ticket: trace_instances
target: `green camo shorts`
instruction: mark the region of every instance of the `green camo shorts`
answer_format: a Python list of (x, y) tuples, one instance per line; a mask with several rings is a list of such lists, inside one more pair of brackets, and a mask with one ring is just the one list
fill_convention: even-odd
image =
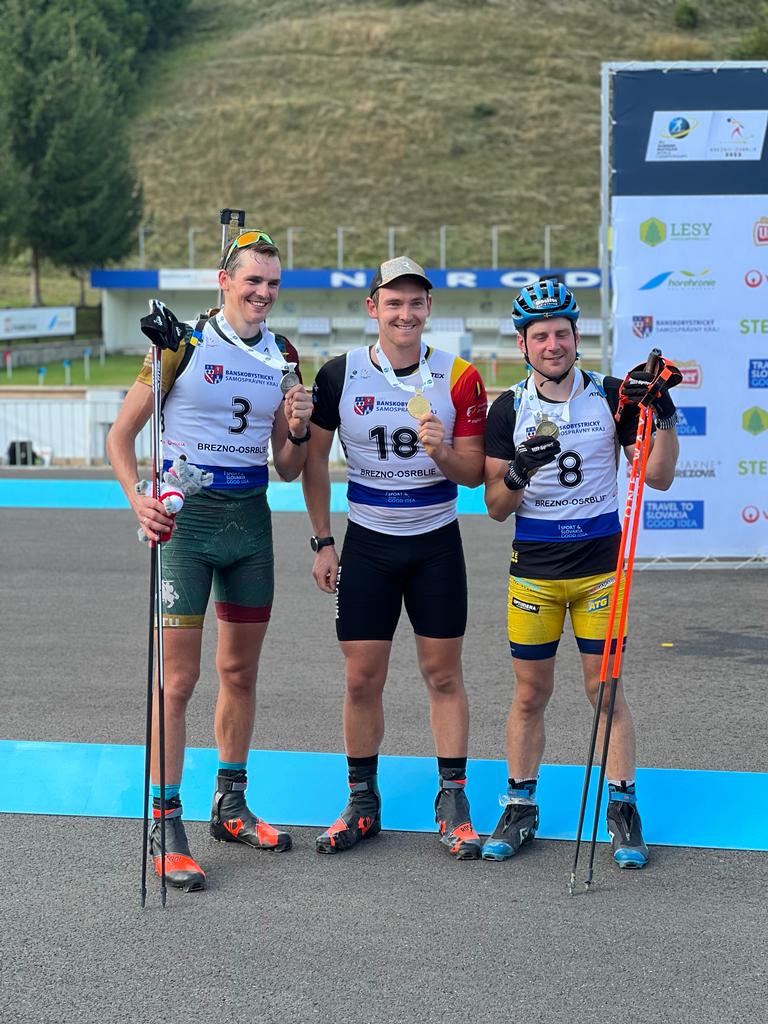
[(162, 593), (164, 627), (201, 629), (212, 588), (218, 620), (233, 622), (267, 622), (270, 617), (274, 591), (274, 566), (270, 512), (264, 487), (233, 497), (233, 491), (205, 491), (187, 499), (177, 516), (172, 537), (163, 547), (163, 570)]

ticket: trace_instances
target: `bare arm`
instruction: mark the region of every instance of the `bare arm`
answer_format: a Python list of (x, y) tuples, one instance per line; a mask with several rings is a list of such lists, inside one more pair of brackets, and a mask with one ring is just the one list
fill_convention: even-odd
[(485, 492), (484, 497), (489, 516), (496, 521), (505, 522), (512, 513), (516, 512), (523, 500), (524, 488), (514, 491), (510, 490), (504, 482), (504, 477), (509, 469), (509, 461), (489, 457), (485, 457)]
[(157, 499), (137, 494), (135, 488), (139, 478), (135, 450), (135, 440), (152, 415), (153, 397), (152, 389), (137, 380), (127, 393), (115, 421), (108, 434), (106, 445), (108, 457), (117, 478), (145, 534), (152, 540), (158, 540), (161, 533), (165, 534), (173, 525), (173, 519), (167, 515), (163, 506)]
[[(307, 444), (308, 451), (302, 479), (304, 496), (314, 535), (320, 537), (331, 536), (330, 517), (330, 492), (329, 455), (335, 432), (326, 430), (313, 423), (311, 440)], [(329, 545), (320, 549), (315, 555), (312, 574), (319, 588), (327, 593), (335, 593), (339, 560), (335, 545)]]
[[(679, 443), (675, 427), (664, 430), (657, 430), (651, 441), (651, 448), (646, 466), (646, 474), (645, 481), (649, 487), (658, 490), (668, 490), (675, 478), (675, 470), (679, 452)], [(624, 448), (626, 457), (631, 463), (634, 451), (634, 445), (629, 445)]]
[(301, 472), (306, 460), (308, 443), (297, 445), (290, 441), (288, 437), (289, 431), (296, 438), (305, 437), (308, 429), (312, 408), (311, 396), (302, 385), (295, 385), (286, 395), (281, 407), (276, 412), (271, 439), (274, 465), (277, 472), (282, 479), (288, 481), (296, 479)]
[(451, 445), (446, 443), (444, 426), (437, 416), (431, 413), (425, 413), (419, 420), (419, 439), (425, 451), (438, 467), (446, 478), (455, 483), (474, 488), (483, 482), (483, 468), (485, 453), (483, 435), (455, 437)]

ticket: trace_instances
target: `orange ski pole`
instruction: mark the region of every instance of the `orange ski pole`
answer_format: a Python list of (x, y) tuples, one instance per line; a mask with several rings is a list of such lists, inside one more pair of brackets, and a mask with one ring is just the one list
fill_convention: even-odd
[[(646, 405), (641, 404), (630, 474), (613, 590), (611, 597), (597, 693), (580, 806), (573, 863), (569, 883), (569, 892), (573, 895), (580, 851), (582, 834), (605, 687), (607, 680), (611, 649), (614, 643), (614, 671), (606, 719), (606, 730), (590, 852), (588, 879), (584, 882), (587, 889), (591, 883), (597, 827), (618, 676), (620, 670), (623, 632), (627, 618), (629, 592), (639, 518), (635, 513), (640, 507), (651, 434), (652, 414)], [(645, 367), (652, 372), (661, 353), (659, 349), (653, 349)], [(625, 555), (629, 540), (629, 564), (628, 578), (622, 586), (625, 574)], [(615, 629), (618, 610), (619, 609), (619, 629)], [(619, 608), (619, 594), (623, 597)]]

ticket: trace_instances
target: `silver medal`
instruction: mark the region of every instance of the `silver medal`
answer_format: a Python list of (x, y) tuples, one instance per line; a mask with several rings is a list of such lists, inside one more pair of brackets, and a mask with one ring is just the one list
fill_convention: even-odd
[(287, 371), (280, 380), (280, 389), (284, 396), (287, 392), (300, 383), (299, 376), (293, 371)]

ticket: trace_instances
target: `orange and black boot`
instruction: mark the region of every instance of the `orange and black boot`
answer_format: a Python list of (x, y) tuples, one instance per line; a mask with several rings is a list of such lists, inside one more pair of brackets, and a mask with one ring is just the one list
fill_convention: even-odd
[(381, 832), (381, 799), (375, 774), (355, 782), (353, 774), (349, 781), (350, 796), (347, 804), (335, 822), (316, 839), (316, 852), (324, 854), (333, 854), (347, 850), (361, 841), (372, 838)]
[(440, 841), (457, 860), (474, 860), (480, 858), (482, 847), (481, 840), (471, 824), (469, 803), (465, 793), (466, 779), (448, 779), (441, 774), (439, 791), (435, 801), (435, 820), (439, 827)]
[[(206, 884), (206, 875), (198, 863), (192, 858), (181, 815), (182, 809), (179, 797), (175, 796), (165, 802), (165, 867), (167, 884), (187, 892), (203, 890)], [(153, 801), (153, 820), (150, 831), (150, 849), (156, 874), (162, 876), (160, 802), (156, 797)]]
[(262, 850), (274, 852), (289, 851), (293, 845), (290, 834), (274, 827), (253, 814), (247, 806), (244, 795), (247, 784), (247, 771), (223, 769), (217, 775), (217, 787), (213, 800), (210, 824), (210, 833), (216, 841), (241, 843)]

